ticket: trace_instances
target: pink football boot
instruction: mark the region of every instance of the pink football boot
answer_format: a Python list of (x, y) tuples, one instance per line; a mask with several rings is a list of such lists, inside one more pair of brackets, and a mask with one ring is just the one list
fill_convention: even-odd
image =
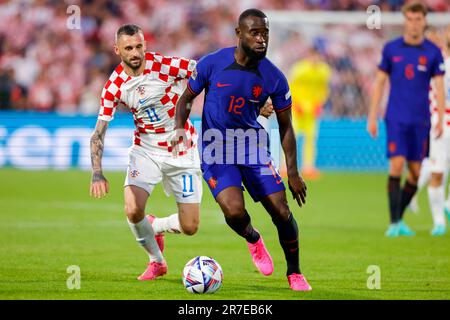
[(148, 263), (148, 266), (144, 273), (140, 275), (137, 279), (142, 281), (143, 280), (153, 280), (157, 278), (158, 277), (165, 275), (167, 272), (167, 265), (165, 261), (161, 263), (156, 262), (152, 262)]
[(292, 290), (299, 291), (310, 291), (313, 289), (312, 288), (307, 281), (303, 274), (295, 274), (295, 273), (288, 276), (288, 281), (290, 286)]
[(254, 263), (257, 268), (263, 275), (268, 276), (272, 274), (274, 270), (273, 262), (271, 257), (265, 246), (261, 234), (260, 239), (254, 244), (247, 242), (248, 247), (252, 257)]

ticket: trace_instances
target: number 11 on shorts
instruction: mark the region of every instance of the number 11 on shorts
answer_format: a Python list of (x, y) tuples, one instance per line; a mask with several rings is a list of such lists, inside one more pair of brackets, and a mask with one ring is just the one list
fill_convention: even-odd
[[(193, 177), (192, 175), (186, 176), (187, 175), (182, 175), (183, 181), (183, 193), (185, 192), (194, 192), (193, 187)], [(189, 182), (190, 188), (189, 186), (189, 191), (187, 189), (187, 177), (189, 178)]]

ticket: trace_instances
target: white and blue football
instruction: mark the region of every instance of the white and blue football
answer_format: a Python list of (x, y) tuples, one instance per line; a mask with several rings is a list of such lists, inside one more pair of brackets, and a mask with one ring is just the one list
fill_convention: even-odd
[(189, 293), (195, 293), (199, 294), (204, 293), (215, 293), (221, 286), (223, 278), (223, 274), (221, 266), (214, 259), (207, 256), (197, 256), (186, 263), (186, 264), (183, 270), (183, 284)]

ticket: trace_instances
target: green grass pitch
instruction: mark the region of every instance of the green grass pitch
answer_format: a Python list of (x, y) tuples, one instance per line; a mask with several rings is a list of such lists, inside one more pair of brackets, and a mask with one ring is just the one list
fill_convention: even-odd
[[(166, 277), (153, 281), (140, 282), (135, 279), (145, 268), (147, 257), (134, 240), (123, 215), (122, 173), (106, 173), (110, 183), (110, 194), (102, 200), (89, 198), (88, 191), (90, 172), (27, 171), (1, 169), (0, 177), (0, 299), (330, 299), (450, 299), (450, 240), (448, 234), (440, 238), (432, 238), (429, 233), (432, 223), (425, 191), (420, 194), (421, 213), (417, 215), (408, 212), (405, 219), (417, 233), (416, 237), (388, 239), (383, 236), (388, 220), (385, 189), (386, 179), (385, 174), (326, 173), (321, 180), (308, 183), (307, 205), (301, 210), (289, 197), (290, 204), (300, 227), (300, 253), (302, 270), (313, 287), (313, 291), (308, 293), (292, 292), (286, 281), (284, 256), (278, 242), (276, 231), (264, 209), (246, 196), (246, 204), (254, 225), (261, 231), (275, 264), (275, 273), (269, 277), (259, 275), (252, 263), (245, 241), (235, 235), (224, 222), (222, 214), (205, 184), (202, 207), (200, 231), (192, 237), (181, 235), (166, 235), (166, 258), (170, 269)], [(181, 284), (181, 270), (187, 261), (196, 255), (207, 255), (216, 259), (223, 267), (224, 279), (221, 289), (213, 295), (194, 295), (187, 292)], [(165, 197), (159, 185), (148, 203), (148, 212), (163, 215), (174, 213), (176, 209), (173, 199)], [(65, 271), (72, 264), (81, 268), (81, 290), (69, 290), (65, 282), (70, 275)], [(372, 291), (367, 288), (367, 267), (374, 264), (380, 267), (381, 289)]]

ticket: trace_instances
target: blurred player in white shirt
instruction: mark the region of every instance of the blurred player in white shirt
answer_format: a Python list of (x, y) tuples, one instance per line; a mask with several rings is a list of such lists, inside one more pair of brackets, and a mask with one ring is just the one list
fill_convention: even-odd
[[(428, 188), (428, 192), (430, 207), (432, 213), (434, 226), (431, 232), (432, 236), (442, 236), (446, 231), (445, 204), (445, 192), (444, 175), (448, 174), (450, 167), (450, 25), (446, 32), (444, 49), (445, 67), (445, 79), (444, 77), (446, 92), (446, 106), (444, 120), (444, 132), (442, 136), (437, 139), (432, 136), (430, 138), (430, 153), (429, 157), (430, 161), (431, 176)], [(432, 125), (436, 124), (436, 110), (432, 109)]]
[[(113, 118), (117, 105), (124, 104), (132, 111), (135, 125), (134, 142), (129, 151), (129, 162), (124, 185), (125, 211), (130, 228), (137, 241), (149, 255), (150, 261), (146, 270), (138, 279), (143, 280), (152, 280), (167, 273), (167, 264), (162, 254), (164, 232), (195, 234), (198, 228), (200, 204), (202, 193), (202, 185), (199, 155), (197, 149), (197, 134), (193, 125), (188, 121), (185, 127), (186, 134), (189, 140), (186, 148), (179, 151), (175, 158), (169, 142), (173, 134), (174, 125), (175, 106), (179, 96), (183, 91), (182, 79), (188, 79), (195, 69), (196, 64), (195, 60), (165, 56), (152, 52), (146, 52), (146, 45), (141, 28), (135, 25), (124, 25), (116, 31), (115, 52), (122, 60), (110, 77), (102, 92), (100, 110), (96, 127), (91, 139), (92, 179), (90, 190), (92, 196), (98, 198), (105, 196), (109, 188), (108, 183), (102, 172), (101, 162), (107, 125)], [(177, 202), (178, 212), (165, 218), (157, 218), (145, 215), (146, 203), (156, 184), (162, 182), (166, 195), (173, 194)]]
[[(436, 28), (430, 28), (427, 32), (427, 38), (443, 49), (443, 53), (445, 60), (445, 75), (446, 105), (444, 120), (444, 134), (438, 139), (430, 135), (430, 154), (422, 166), (418, 185), (419, 190), (428, 184), (428, 196), (434, 224), (431, 234), (434, 236), (440, 236), (446, 233), (446, 221), (445, 214), (450, 221), (450, 190), (446, 201), (445, 198), (445, 187), (450, 169), (450, 26), (448, 26), (444, 39), (443, 39)], [(437, 120), (437, 113), (435, 92), (433, 82), (430, 83), (430, 105), (432, 120), (433, 127)], [(416, 196), (411, 203), (410, 208), (414, 213), (419, 211), (417, 196)]]

